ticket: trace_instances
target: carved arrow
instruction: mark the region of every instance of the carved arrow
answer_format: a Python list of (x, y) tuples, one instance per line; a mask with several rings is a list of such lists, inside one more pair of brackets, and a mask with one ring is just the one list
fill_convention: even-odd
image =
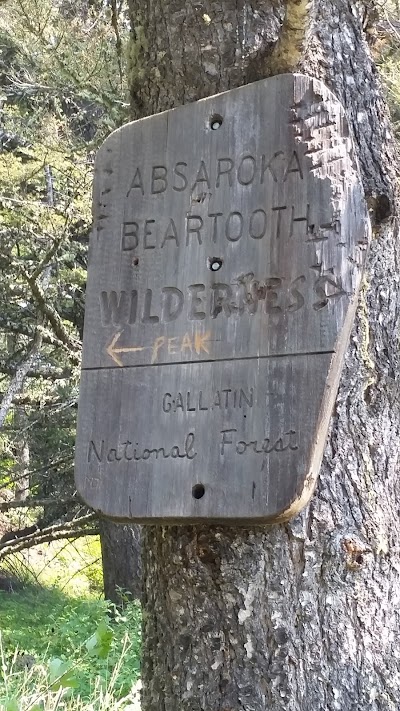
[(117, 332), (110, 343), (107, 347), (106, 350), (108, 354), (114, 361), (118, 366), (123, 367), (123, 363), (118, 354), (129, 352), (140, 352), (146, 350), (146, 347), (140, 347), (136, 346), (128, 347), (121, 347), (117, 348), (115, 347), (122, 333), (123, 332)]

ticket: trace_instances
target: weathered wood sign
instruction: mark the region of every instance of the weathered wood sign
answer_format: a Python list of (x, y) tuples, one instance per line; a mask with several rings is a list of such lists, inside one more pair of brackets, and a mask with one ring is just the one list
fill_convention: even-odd
[(283, 520), (295, 514), (310, 498), (318, 474), (344, 351), (353, 319), (369, 231), (366, 205), (342, 106), (321, 82), (299, 75), (284, 74), (123, 126), (105, 141), (96, 160), (94, 195), (94, 228), (90, 246), (79, 419), (76, 447), (76, 482), (82, 497), (97, 511), (120, 520), (183, 522), (198, 520), (264, 522)]

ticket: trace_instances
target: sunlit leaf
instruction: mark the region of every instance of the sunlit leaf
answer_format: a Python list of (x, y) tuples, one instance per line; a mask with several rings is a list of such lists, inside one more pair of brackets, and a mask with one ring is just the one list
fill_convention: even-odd
[(58, 658), (53, 658), (49, 664), (49, 675), (50, 687), (52, 691), (56, 691), (60, 688), (78, 688), (79, 683), (71, 668), (71, 664)]
[(89, 654), (104, 659), (108, 656), (110, 650), (113, 637), (113, 632), (110, 626), (105, 621), (101, 621), (97, 628), (95, 633), (86, 641), (86, 648)]

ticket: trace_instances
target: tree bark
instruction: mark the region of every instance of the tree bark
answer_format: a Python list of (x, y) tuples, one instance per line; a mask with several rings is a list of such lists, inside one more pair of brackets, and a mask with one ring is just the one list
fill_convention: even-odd
[(117, 524), (103, 518), (100, 522), (100, 536), (102, 555), (104, 591), (106, 599), (110, 600), (119, 606), (123, 606), (127, 591), (135, 599), (141, 599), (141, 565), (140, 542), (140, 527)]
[(375, 228), (356, 320), (348, 351), (317, 490), (308, 507), (289, 524), (254, 528), (205, 526), (146, 527), (143, 538), (144, 584), (143, 711), (277, 711), (392, 710), (400, 708), (400, 677), (398, 671), (400, 528), (398, 517), (400, 494), (397, 486), (399, 418), (397, 377), (399, 373), (399, 252), (395, 179), (396, 153), (386, 109), (367, 40), (371, 29), (366, 4), (349, 0), (263, 0), (251, 4), (241, 0), (207, 0), (197, 3), (180, 0), (129, 0), (132, 29), (131, 64), (131, 97), (133, 117), (137, 118), (284, 71), (302, 71), (323, 80), (345, 106)]
[(26, 415), (23, 409), (19, 407), (15, 407), (14, 416), (14, 422), (15, 426), (20, 432), (20, 440), (17, 445), (16, 462), (13, 473), (14, 485), (14, 491), (15, 499), (19, 502), (24, 502), (30, 494), (30, 476), (29, 472), (30, 464), (30, 453), (29, 442), (27, 432), (27, 420)]

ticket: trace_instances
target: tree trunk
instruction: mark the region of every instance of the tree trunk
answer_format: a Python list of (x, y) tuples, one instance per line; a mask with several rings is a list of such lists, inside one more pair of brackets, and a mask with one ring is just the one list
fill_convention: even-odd
[(141, 599), (141, 566), (140, 543), (140, 527), (117, 524), (105, 519), (100, 519), (100, 536), (102, 555), (104, 591), (106, 599), (110, 600), (119, 606), (123, 606), (127, 591), (135, 599)]
[(14, 426), (19, 432), (19, 440), (16, 446), (16, 463), (13, 474), (14, 484), (14, 496), (17, 501), (23, 501), (30, 495), (30, 477), (29, 473), (30, 465), (30, 453), (28, 436), (27, 431), (27, 418), (25, 413), (22, 408), (15, 407), (14, 416)]
[(197, 3), (180, 0), (129, 0), (132, 28), (131, 65), (132, 113), (137, 118), (284, 71), (302, 71), (323, 80), (346, 107), (375, 229), (357, 315), (348, 351), (317, 490), (308, 507), (289, 524), (254, 528), (203, 526), (146, 527), (143, 533), (144, 586), (143, 711), (272, 711), (397, 710), (400, 706), (400, 677), (398, 671), (400, 528), (398, 521), (400, 494), (397, 486), (399, 417), (397, 377), (399, 372), (399, 252), (396, 217), (394, 144), (376, 71), (367, 42), (371, 29), (364, 3), (347, 0), (261, 0), (255, 4), (239, 0), (207, 0)]

